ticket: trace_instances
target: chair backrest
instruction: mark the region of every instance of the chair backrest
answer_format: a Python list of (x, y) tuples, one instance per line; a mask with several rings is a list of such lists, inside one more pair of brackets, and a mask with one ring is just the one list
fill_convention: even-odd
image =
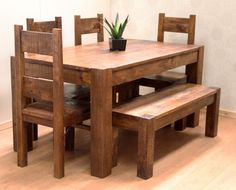
[(51, 33), (54, 28), (58, 28), (60, 29), (62, 28), (62, 24), (61, 17), (55, 17), (55, 21), (49, 21), (35, 22), (33, 18), (27, 18), (26, 23), (27, 21), (27, 30), (32, 31), (46, 32), (50, 32)]
[(189, 18), (188, 18), (166, 17), (164, 13), (160, 13), (159, 15), (158, 34), (157, 39), (159, 42), (163, 42), (164, 40), (164, 32), (169, 32), (184, 33), (188, 34), (188, 39), (187, 43), (190, 44), (194, 44), (195, 36), (195, 26), (196, 16), (191, 14)]
[[(23, 27), (15, 24), (15, 52), (16, 74), (16, 84), (18, 88), (16, 90), (16, 106), (19, 114), (21, 110), (27, 106), (27, 98), (33, 98), (36, 100), (55, 102), (57, 102), (53, 104), (53, 117), (60, 120), (64, 112), (64, 102), (63, 69), (62, 41), (62, 33), (61, 29), (53, 29), (52, 33), (29, 31), (23, 31)], [(52, 80), (42, 78), (38, 78), (31, 76), (25, 74), (25, 53), (43, 54), (44, 55), (52, 56), (53, 59), (52, 64), (52, 74), (53, 72)]]
[(97, 14), (97, 17), (93, 18), (81, 18), (79, 15), (75, 15), (74, 18), (75, 36), (75, 45), (81, 45), (82, 43), (82, 39), (81, 39), (83, 34), (97, 33), (97, 42), (101, 42), (104, 41), (104, 32), (102, 24), (103, 22), (103, 14)]

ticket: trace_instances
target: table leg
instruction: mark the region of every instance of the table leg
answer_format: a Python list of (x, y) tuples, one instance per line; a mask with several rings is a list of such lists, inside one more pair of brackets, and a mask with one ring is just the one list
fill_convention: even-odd
[(93, 69), (91, 76), (91, 175), (98, 177), (103, 178), (111, 174), (112, 162), (112, 72), (110, 69), (104, 70), (97, 70)]
[[(192, 83), (201, 84), (202, 82), (202, 73), (203, 67), (204, 51), (204, 47), (201, 47), (199, 50), (198, 56), (198, 60), (197, 62), (186, 66), (187, 81), (188, 83)], [(199, 118), (200, 110), (199, 110), (194, 113), (188, 116), (187, 119), (187, 126), (191, 127), (195, 127), (199, 125)]]

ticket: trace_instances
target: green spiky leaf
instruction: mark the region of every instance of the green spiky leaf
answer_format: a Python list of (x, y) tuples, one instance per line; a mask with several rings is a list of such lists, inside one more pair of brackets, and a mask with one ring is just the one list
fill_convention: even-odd
[(111, 23), (108, 22), (106, 18), (105, 17), (105, 21), (104, 19), (106, 25), (108, 26), (106, 28), (104, 25), (104, 27), (112, 38), (117, 39), (118, 39), (122, 38), (123, 34), (124, 31), (128, 22), (128, 20), (129, 16), (128, 15), (123, 23), (120, 23), (119, 20), (119, 15), (118, 12), (115, 19), (115, 23), (111, 22)]

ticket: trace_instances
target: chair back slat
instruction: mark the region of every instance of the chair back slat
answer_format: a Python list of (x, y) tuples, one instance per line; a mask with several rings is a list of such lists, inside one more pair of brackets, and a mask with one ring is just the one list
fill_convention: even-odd
[(165, 17), (164, 24), (164, 31), (171, 32), (188, 33), (188, 31), (189, 19), (183, 18), (177, 18), (169, 17)]
[[(61, 29), (53, 29), (52, 33), (39, 32), (31, 31), (23, 31), (23, 27), (15, 25), (15, 55), (17, 86), (20, 88), (17, 91), (17, 96), (19, 100), (23, 100), (25, 98), (33, 98), (37, 100), (42, 100), (56, 102), (64, 102), (63, 69), (62, 43), (62, 34)], [(48, 55), (52, 56), (52, 71), (48, 73), (52, 75), (52, 80), (48, 79), (49, 77), (45, 78), (41, 78), (35, 77), (33, 73), (29, 76), (27, 70), (25, 62), (28, 59), (25, 59), (25, 52), (39, 54)], [(53, 104), (53, 107), (60, 109), (60, 114), (62, 114), (64, 109), (63, 105), (58, 104)], [(21, 108), (26, 107), (26, 101), (22, 102), (17, 105)], [(37, 63), (41, 63), (40, 59)]]
[(53, 37), (52, 33), (39, 32), (27, 31), (22, 31), (21, 34), (21, 47), (23, 52), (33, 53), (47, 55), (53, 55)]
[(24, 87), (23, 91), (24, 97), (32, 98), (32, 97), (37, 101), (41, 101), (41, 100), (53, 102), (53, 88), (52, 90), (53, 82), (50, 80), (42, 79), (30, 77), (24, 76), (23, 79)]
[[(25, 75), (36, 78), (43, 78), (52, 80), (53, 78), (53, 74), (52, 67), (50, 65), (51, 63), (49, 61), (47, 62), (39, 60), (36, 62), (40, 64), (34, 64), (35, 60), (33, 59), (26, 59), (25, 62)], [(42, 69), (41, 65), (44, 65), (44, 68)]]
[(164, 13), (160, 13), (159, 15), (158, 34), (157, 39), (159, 42), (163, 42), (164, 40), (164, 32), (171, 32), (180, 33), (184, 33), (188, 34), (188, 44), (194, 44), (195, 38), (195, 28), (196, 16), (191, 14), (189, 18), (168, 17), (166, 17)]
[(74, 18), (75, 24), (75, 45), (81, 45), (82, 43), (82, 35), (85, 34), (97, 33), (97, 42), (101, 42), (104, 41), (104, 32), (102, 24), (103, 22), (103, 14), (97, 14), (97, 17), (95, 18), (82, 18), (78, 15), (77, 14)]
[(27, 30), (33, 31), (46, 32), (52, 33), (52, 31), (54, 28), (58, 28), (60, 29), (62, 28), (62, 24), (61, 17), (55, 17), (55, 21), (46, 21), (38, 22), (34, 22), (34, 19), (32, 18), (28, 18), (27, 21)]
[(80, 20), (81, 24), (84, 27), (81, 27), (81, 34), (97, 33), (99, 32), (100, 28), (100, 23), (99, 23), (97, 18), (88, 18), (86, 19), (82, 19)]

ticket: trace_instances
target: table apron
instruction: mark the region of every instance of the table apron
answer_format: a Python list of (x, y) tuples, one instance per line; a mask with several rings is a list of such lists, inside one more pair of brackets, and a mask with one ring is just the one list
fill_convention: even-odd
[(145, 62), (145, 63), (126, 68), (119, 70), (113, 71), (113, 86), (118, 85), (122, 83), (132, 81), (136, 79), (142, 78), (142, 77), (160, 73), (174, 68), (198, 62), (198, 51), (194, 52), (193, 52), (185, 54), (179, 55), (169, 58), (163, 59), (156, 61)]
[[(91, 77), (91, 75), (89, 71), (82, 71), (74, 69), (66, 68), (64, 68), (64, 81), (68, 83), (71, 83), (81, 85), (90, 85)], [(25, 73), (27, 75), (34, 77), (40, 77), (48, 79), (52, 79), (52, 67), (51, 65), (35, 63), (26, 63), (25, 68), (26, 68)]]

